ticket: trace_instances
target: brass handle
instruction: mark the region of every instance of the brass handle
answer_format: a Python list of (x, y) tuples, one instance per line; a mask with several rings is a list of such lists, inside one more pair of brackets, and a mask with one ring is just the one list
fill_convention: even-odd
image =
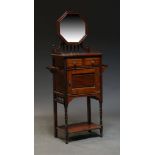
[(95, 64), (95, 60), (93, 60), (91, 62), (93, 66)]
[(76, 61), (74, 59), (73, 64), (75, 68), (76, 66)]

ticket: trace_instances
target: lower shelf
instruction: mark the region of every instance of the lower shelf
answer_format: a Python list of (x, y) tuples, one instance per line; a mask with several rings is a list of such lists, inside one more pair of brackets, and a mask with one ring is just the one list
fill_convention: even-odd
[[(72, 124), (68, 125), (68, 132), (70, 133), (74, 133), (79, 132), (92, 130), (99, 129), (102, 127), (99, 125), (94, 123), (90, 123), (90, 124), (86, 122), (84, 122), (80, 123)], [(64, 126), (59, 126), (58, 129), (65, 131), (65, 126), (63, 125)]]

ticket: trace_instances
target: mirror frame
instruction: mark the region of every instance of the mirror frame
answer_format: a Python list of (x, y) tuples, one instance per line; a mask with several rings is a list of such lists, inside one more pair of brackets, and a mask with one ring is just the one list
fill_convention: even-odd
[[(68, 45), (78, 45), (82, 43), (87, 36), (88, 34), (88, 30), (87, 26), (86, 19), (83, 17), (78, 13), (70, 11), (67, 11), (64, 13), (63, 14), (60, 18), (57, 19), (56, 23), (57, 33), (60, 38)], [(80, 18), (84, 21), (85, 25), (85, 34), (81, 39), (79, 42), (67, 42), (67, 41), (60, 33), (60, 23), (68, 14), (72, 15), (77, 14), (75, 15), (79, 15)]]

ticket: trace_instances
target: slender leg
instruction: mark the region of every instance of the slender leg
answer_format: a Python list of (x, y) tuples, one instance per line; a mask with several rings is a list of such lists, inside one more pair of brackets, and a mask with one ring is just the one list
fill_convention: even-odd
[(101, 125), (100, 132), (100, 136), (103, 137), (103, 129), (102, 116), (102, 100), (99, 100), (99, 104), (100, 118), (100, 127)]
[[(89, 96), (87, 96), (87, 119), (89, 124), (91, 124), (91, 101)], [(91, 132), (91, 130), (88, 131)]]
[(68, 136), (68, 106), (65, 102), (64, 108), (65, 106), (65, 137), (66, 135), (65, 139), (65, 143), (68, 144), (69, 137)]
[(57, 134), (57, 101), (55, 101), (55, 94), (53, 100), (54, 98), (54, 105), (53, 103), (54, 107), (54, 136), (57, 137), (58, 137)]

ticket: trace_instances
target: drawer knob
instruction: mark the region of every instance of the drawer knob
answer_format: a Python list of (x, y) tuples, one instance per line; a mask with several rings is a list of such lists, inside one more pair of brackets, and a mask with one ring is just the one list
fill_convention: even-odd
[(75, 67), (76, 65), (76, 61), (74, 59), (73, 64)]
[(93, 66), (95, 63), (95, 61), (93, 60), (91, 62)]

